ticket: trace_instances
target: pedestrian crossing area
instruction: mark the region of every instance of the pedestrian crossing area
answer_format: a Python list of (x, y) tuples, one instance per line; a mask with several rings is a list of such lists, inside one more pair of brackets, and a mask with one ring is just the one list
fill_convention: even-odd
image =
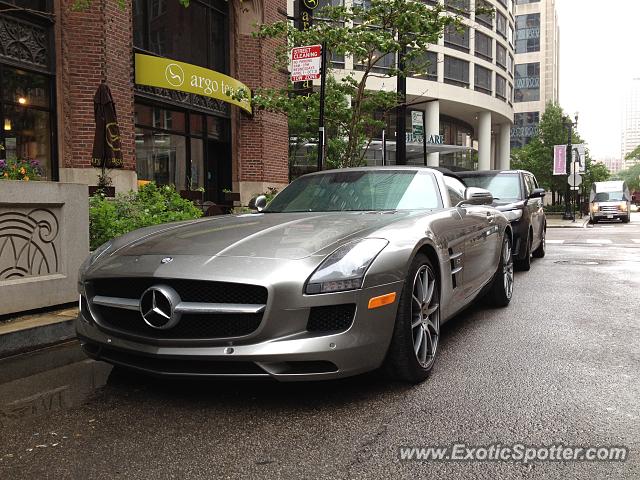
[(640, 238), (625, 238), (613, 240), (606, 238), (590, 238), (588, 239), (547, 239), (546, 242), (549, 245), (598, 245), (602, 246), (607, 245), (616, 245), (620, 246), (629, 245), (640, 245)]

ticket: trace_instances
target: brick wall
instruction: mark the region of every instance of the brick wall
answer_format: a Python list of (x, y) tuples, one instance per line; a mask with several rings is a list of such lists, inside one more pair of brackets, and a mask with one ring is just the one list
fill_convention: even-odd
[[(245, 181), (288, 182), (288, 131), (287, 120), (285, 116), (267, 112), (259, 112), (250, 117), (243, 114), (240, 120), (239, 143), (237, 161), (238, 180)], [(257, 40), (250, 35), (238, 33), (235, 41), (236, 77), (251, 88), (261, 87), (283, 88), (286, 84), (286, 75), (274, 69), (275, 51), (278, 44), (276, 40)], [(265, 23), (283, 20), (282, 15), (277, 12), (278, 7), (286, 12), (286, 0), (262, 0), (262, 19)], [(237, 15), (244, 15), (241, 11)]]
[(58, 65), (59, 99), (62, 121), (59, 131), (60, 152), (60, 166), (68, 168), (84, 168), (90, 166), (95, 126), (93, 106), (93, 97), (98, 86), (103, 78), (111, 89), (116, 107), (120, 129), (125, 169), (135, 170), (135, 142), (133, 120), (132, 39), (131, 0), (127, 0), (127, 7), (122, 11), (114, 0), (94, 0), (90, 8), (79, 12), (71, 11), (72, 0), (59, 0), (58, 27), (56, 33), (59, 37)]

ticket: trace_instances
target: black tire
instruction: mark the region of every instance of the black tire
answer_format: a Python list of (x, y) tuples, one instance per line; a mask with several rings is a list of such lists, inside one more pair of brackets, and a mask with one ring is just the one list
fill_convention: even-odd
[(592, 224), (597, 224), (598, 222), (599, 221), (595, 218), (592, 218), (591, 221)]
[(514, 280), (513, 269), (513, 258), (511, 250), (511, 240), (507, 232), (505, 233), (502, 245), (499, 264), (486, 297), (487, 302), (492, 306), (497, 307), (506, 307), (510, 302), (512, 297)]
[(629, 223), (630, 221), (630, 215), (628, 215), (622, 219), (622, 222), (625, 223)]
[[(419, 253), (412, 262), (400, 297), (392, 339), (385, 361), (384, 368), (385, 373), (391, 378), (412, 383), (420, 383), (428, 377), (434, 364), (439, 342), (440, 324), (440, 279), (430, 260), (426, 255)], [(425, 270), (433, 282), (433, 290), (428, 299), (420, 305), (415, 300), (416, 280)], [(418, 345), (418, 335), (422, 327), (424, 336)], [(429, 294), (430, 287), (421, 295), (426, 298)], [(417, 357), (422, 356), (424, 351), (424, 363)], [(425, 317), (430, 326), (425, 324)], [(434, 307), (434, 311), (426, 315)]]
[(527, 236), (526, 244), (526, 248), (524, 256), (522, 258), (516, 259), (514, 263), (517, 270), (522, 271), (529, 271), (531, 267), (531, 254), (532, 242), (533, 240), (530, 231)]
[(532, 252), (533, 257), (536, 258), (544, 258), (546, 253), (546, 225), (542, 229), (540, 244), (537, 249)]

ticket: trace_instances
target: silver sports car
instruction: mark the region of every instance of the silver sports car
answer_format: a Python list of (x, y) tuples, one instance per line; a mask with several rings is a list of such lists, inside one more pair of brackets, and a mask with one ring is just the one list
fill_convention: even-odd
[(257, 213), (224, 216), (156, 226), (134, 231), (101, 246), (84, 262), (79, 277), (80, 309), (76, 330), (87, 355), (113, 364), (161, 375), (224, 377), (248, 377), (269, 376), (283, 381), (338, 378), (381, 368), (394, 377), (411, 382), (423, 381), (432, 369), (438, 349), (441, 325), (479, 296), (486, 296), (494, 306), (507, 306), (513, 290), (512, 234), (508, 219), (490, 205), (493, 197), (487, 190), (468, 188), (454, 175), (422, 167), (372, 167), (318, 172), (296, 179), (267, 205), (264, 196), (253, 200)]

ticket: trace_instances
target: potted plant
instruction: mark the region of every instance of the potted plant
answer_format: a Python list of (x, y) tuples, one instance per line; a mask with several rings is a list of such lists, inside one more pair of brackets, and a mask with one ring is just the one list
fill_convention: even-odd
[(240, 193), (234, 192), (228, 189), (223, 189), (222, 192), (223, 192), (223, 196), (225, 201), (231, 203), (238, 201), (240, 201)]
[(180, 191), (180, 196), (185, 199), (192, 201), (192, 202), (203, 203), (204, 195), (204, 187), (198, 187), (192, 190), (190, 182), (188, 185), (188, 189)]
[(96, 194), (96, 193), (100, 193), (107, 197), (115, 197), (115, 188), (112, 184), (112, 177), (108, 176), (104, 168), (98, 176), (98, 181), (96, 186), (89, 186), (89, 195), (92, 196)]

